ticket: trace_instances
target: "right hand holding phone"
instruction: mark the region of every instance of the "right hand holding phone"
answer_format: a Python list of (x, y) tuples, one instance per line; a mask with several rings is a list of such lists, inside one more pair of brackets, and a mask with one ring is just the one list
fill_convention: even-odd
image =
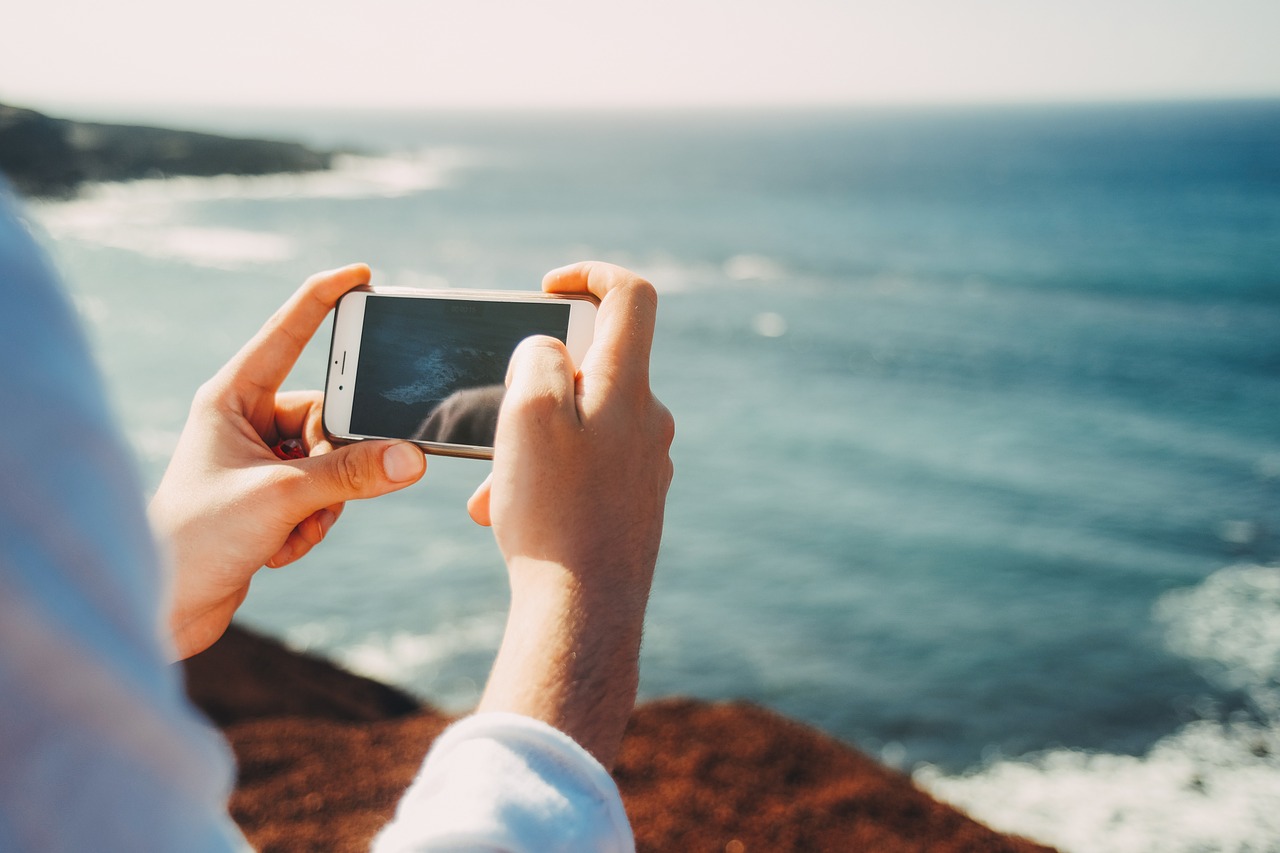
[(527, 339), (514, 354), (507, 374), (508, 389), (499, 420), (493, 473), (468, 504), (474, 521), (494, 527), (500, 549), (508, 560), (531, 557), (552, 561), (579, 575), (617, 573), (623, 566), (643, 573), (651, 570), (660, 540), (665, 496), (673, 474), (669, 452), (674, 430), (672, 416), (649, 390), (649, 361), (657, 298), (652, 285), (623, 268), (603, 263), (583, 263), (547, 273), (543, 290), (559, 293), (590, 292), (601, 299), (595, 339), (576, 375), (563, 343), (547, 336)]
[(492, 474), (468, 502), (473, 520), (491, 526), (509, 569), (513, 596), (507, 633), (480, 709), (507, 710), (538, 717), (568, 732), (607, 766), (612, 762), (634, 700), (640, 634), (662, 530), (665, 501), (673, 471), (669, 451), (675, 430), (672, 416), (649, 389), (649, 360), (658, 298), (651, 284), (623, 268), (601, 263), (581, 263), (546, 274), (543, 290), (559, 293), (589, 292), (601, 299), (594, 341), (576, 373), (562, 342), (544, 336), (528, 339), (516, 350), (507, 375), (508, 389), (499, 418)]

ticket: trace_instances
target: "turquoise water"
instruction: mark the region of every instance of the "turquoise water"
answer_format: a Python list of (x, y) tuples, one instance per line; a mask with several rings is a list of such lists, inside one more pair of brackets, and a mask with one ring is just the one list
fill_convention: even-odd
[[(86, 200), (37, 209), (91, 328), (127, 429), (151, 483), (157, 481), (192, 393), (308, 272), (349, 261), (368, 260), (382, 283), (533, 288), (545, 270), (584, 256), (612, 260), (643, 272), (662, 292), (652, 384), (677, 417), (676, 473), (643, 654), (642, 694), (751, 699), (816, 724), (907, 769), (926, 761), (945, 776), (1052, 748), (1142, 758), (1198, 722), (1246, 724), (1274, 737), (1280, 672), (1280, 608), (1254, 585), (1231, 588), (1243, 614), (1216, 635), (1203, 626), (1214, 578), (1232, 580), (1232, 565), (1275, 566), (1280, 537), (1280, 103), (1252, 103), (707, 115), (215, 115), (156, 118), (232, 132), (269, 133), (361, 150), (330, 177), (153, 182), (101, 189)], [(350, 508), (324, 548), (297, 568), (263, 573), (241, 614), (250, 622), (458, 710), (475, 700), (502, 629), (506, 579), (488, 533), (468, 521), (463, 504), (487, 463), (432, 459), (425, 483), (402, 495)], [(325, 353), (318, 346), (304, 356), (292, 385), (319, 387)], [(1223, 645), (1236, 623), (1251, 625), (1252, 669)]]

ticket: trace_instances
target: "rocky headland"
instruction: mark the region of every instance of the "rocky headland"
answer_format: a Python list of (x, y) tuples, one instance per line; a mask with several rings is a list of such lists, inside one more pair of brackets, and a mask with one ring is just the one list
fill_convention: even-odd
[(213, 134), (154, 127), (83, 122), (49, 116), (34, 110), (0, 104), (0, 169), (20, 193), (34, 197), (65, 197), (73, 195), (83, 183), (95, 181), (118, 181), (152, 177), (181, 176), (252, 175), (323, 170), (331, 166), (332, 154), (292, 142), (222, 136)]

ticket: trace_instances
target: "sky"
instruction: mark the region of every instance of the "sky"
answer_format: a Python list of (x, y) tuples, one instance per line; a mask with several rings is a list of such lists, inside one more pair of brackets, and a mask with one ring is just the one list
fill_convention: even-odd
[(72, 105), (429, 108), (571, 108), (799, 106), (905, 103), (1036, 102), (1280, 96), (1280, 0), (869, 0), (862, 2), (827, 0), (694, 0), (497, 2), (493, 0), (364, 0), (360, 3), (289, 0), (221, 0), (196, 4), (168, 0), (45, 0), (6, 8), (0, 28), (0, 101), (42, 108)]

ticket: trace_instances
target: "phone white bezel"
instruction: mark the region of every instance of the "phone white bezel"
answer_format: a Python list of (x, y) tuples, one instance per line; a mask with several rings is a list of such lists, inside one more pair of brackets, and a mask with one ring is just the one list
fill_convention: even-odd
[[(587, 294), (566, 295), (516, 291), (430, 290), (366, 286), (354, 289), (341, 297), (335, 310), (326, 378), (322, 422), (326, 434), (339, 441), (404, 437), (352, 434), (350, 427), (354, 390), (358, 376), (360, 348), (367, 299), (383, 297), (538, 303), (553, 301), (568, 303), (570, 310), (566, 345), (574, 365), (580, 365), (593, 338), (598, 300)], [(492, 457), (492, 447), (423, 441), (413, 441), (416, 445), (437, 454), (487, 459)]]

